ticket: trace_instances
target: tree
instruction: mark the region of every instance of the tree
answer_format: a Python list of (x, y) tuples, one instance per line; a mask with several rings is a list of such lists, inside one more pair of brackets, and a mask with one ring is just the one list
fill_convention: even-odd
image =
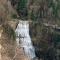
[(59, 18), (60, 18), (59, 14), (60, 10), (60, 1), (58, 0), (48, 0), (48, 7), (51, 8), (52, 8), (52, 13), (54, 17)]
[(18, 13), (21, 18), (27, 16), (27, 0), (19, 0), (17, 7), (17, 9)]

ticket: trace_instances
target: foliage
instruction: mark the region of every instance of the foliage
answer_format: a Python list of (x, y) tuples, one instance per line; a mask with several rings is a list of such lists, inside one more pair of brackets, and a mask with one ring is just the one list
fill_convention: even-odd
[[(40, 6), (39, 10), (37, 8), (36, 13), (38, 11), (39, 12), (40, 11), (40, 13), (37, 14), (35, 14), (35, 12), (34, 11), (36, 8), (35, 7), (33, 8), (33, 12), (31, 12), (31, 18), (32, 20), (36, 20), (41, 18), (48, 17), (48, 12), (50, 16), (50, 14), (53, 14), (51, 15), (51, 19), (53, 16), (54, 18), (60, 18), (60, 14), (59, 13), (60, 13), (60, 1), (59, 0), (43, 0), (43, 1), (42, 0), (40, 1), (40, 5), (38, 5), (38, 6), (36, 5), (37, 7)], [(50, 11), (50, 9), (52, 10)], [(37, 17), (35, 15), (37, 15)], [(37, 4), (37, 1), (36, 1)], [(41, 17), (39, 18), (39, 17)], [(38, 3), (39, 3), (39, 2)], [(33, 13), (34, 12), (34, 13)], [(39, 16), (40, 15), (40, 16)]]
[(31, 13), (31, 19), (34, 20), (35, 20), (35, 17), (33, 11)]
[(4, 26), (3, 24), (4, 31), (10, 39), (16, 40), (15, 39), (16, 36), (14, 30), (7, 24), (5, 24)]
[(21, 10), (26, 7), (27, 0), (19, 0), (17, 8), (18, 10), (21, 9)]
[(55, 47), (60, 41), (60, 34), (55, 31), (54, 30), (53, 34), (52, 38), (53, 36), (53, 40)]
[(28, 12), (27, 9), (27, 0), (19, 0), (19, 1), (17, 5), (17, 11), (19, 15), (21, 18), (25, 18), (26, 17)]
[(31, 19), (34, 21), (40, 20), (39, 17), (40, 19), (40, 14), (38, 10), (37, 10), (35, 13), (33, 9), (32, 12), (30, 14)]
[(60, 11), (60, 1), (58, 0), (48, 0), (48, 7), (51, 8), (52, 8), (52, 10), (54, 17), (59, 17), (58, 13), (60, 13), (57, 11)]
[(16, 14), (12, 14), (11, 17), (15, 19), (16, 17), (17, 19), (17, 15)]
[(26, 8), (26, 6), (27, 0), (19, 0), (17, 7), (17, 11), (24, 10), (22, 9)]

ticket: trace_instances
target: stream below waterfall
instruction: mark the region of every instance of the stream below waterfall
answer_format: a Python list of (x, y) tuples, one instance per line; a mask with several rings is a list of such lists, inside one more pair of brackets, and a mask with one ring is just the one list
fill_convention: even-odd
[(19, 25), (18, 23), (17, 27), (15, 31), (16, 33), (16, 39), (17, 45), (23, 48), (24, 48), (25, 55), (31, 58), (34, 58), (35, 57), (35, 53), (34, 48), (32, 44), (32, 43), (29, 33), (29, 21), (19, 21)]

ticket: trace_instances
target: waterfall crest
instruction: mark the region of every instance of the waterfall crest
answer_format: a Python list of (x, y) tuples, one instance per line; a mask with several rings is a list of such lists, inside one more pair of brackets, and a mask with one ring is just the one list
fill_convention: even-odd
[(29, 22), (27, 21), (19, 21), (19, 23), (15, 31), (16, 33), (16, 39), (17, 45), (24, 48), (24, 51), (27, 56), (31, 58), (34, 58), (35, 57), (35, 53), (34, 48), (32, 44), (31, 39), (29, 33)]

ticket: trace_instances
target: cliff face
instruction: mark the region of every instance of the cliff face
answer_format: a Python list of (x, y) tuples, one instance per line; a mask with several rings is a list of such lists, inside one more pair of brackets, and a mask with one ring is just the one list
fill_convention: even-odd
[(15, 34), (15, 30), (18, 23), (18, 19), (12, 18), (13, 15), (14, 17), (17, 16), (17, 13), (13, 6), (12, 6), (10, 1), (8, 0), (3, 0), (5, 1), (1, 0), (0, 1), (0, 58), (1, 56), (0, 60), (13, 60), (11, 59), (18, 60), (31, 60), (27, 58), (24, 54), (23, 48), (16, 48), (17, 45), (16, 44), (15, 38), (16, 38)]
[(8, 0), (3, 0), (5, 1), (1, 0), (0, 1), (0, 21), (5, 20), (6, 21), (7, 20), (11, 20), (13, 14), (16, 14), (17, 15), (16, 11), (14, 10), (12, 6), (10, 1)]
[[(29, 1), (25, 0), (24, 1), (22, 0), (0, 0), (0, 29), (2, 32), (1, 28), (3, 28), (3, 30), (4, 30), (2, 34), (2, 38), (0, 39), (0, 43), (2, 46), (2, 53), (3, 59), (1, 60), (5, 60), (5, 56), (6, 58), (6, 60), (9, 60), (10, 58), (12, 59), (15, 54), (15, 50), (14, 52), (15, 46), (15, 41), (12, 40), (14, 40), (13, 37), (15, 37), (14, 31), (18, 23), (18, 19), (26, 20), (30, 20), (33, 22), (31, 23), (30, 24), (30, 35), (32, 39), (33, 44), (35, 48), (36, 54), (39, 58), (43, 58), (42, 59), (46, 57), (45, 54), (46, 56), (48, 52), (48, 56), (50, 53), (50, 57), (48, 57), (53, 59), (54, 56), (55, 58), (56, 52), (55, 50), (56, 46), (56, 41), (54, 40), (59, 40), (60, 38), (59, 39), (60, 35), (58, 35), (60, 32), (56, 32), (56, 30), (54, 29), (51, 28), (53, 27), (44, 26), (43, 23), (53, 24), (54, 25), (56, 24), (60, 26), (60, 21), (58, 17), (59, 15), (60, 17), (60, 15), (57, 14), (60, 10), (58, 10), (60, 5), (60, 3), (57, 3), (60, 1), (56, 0), (52, 1), (54, 0), (47, 0), (49, 1), (45, 0), (27, 0)], [(52, 57), (52, 56), (54, 53), (55, 55)], [(56, 35), (59, 36), (59, 37), (56, 37)], [(6, 54), (7, 56), (4, 55)], [(25, 55), (24, 58), (25, 60)], [(58, 46), (57, 48), (59, 48)], [(12, 49), (12, 53), (11, 51)], [(15, 59), (17, 60), (17, 58)], [(22, 57), (21, 59), (23, 59)], [(7, 39), (4, 39), (5, 38)]]

